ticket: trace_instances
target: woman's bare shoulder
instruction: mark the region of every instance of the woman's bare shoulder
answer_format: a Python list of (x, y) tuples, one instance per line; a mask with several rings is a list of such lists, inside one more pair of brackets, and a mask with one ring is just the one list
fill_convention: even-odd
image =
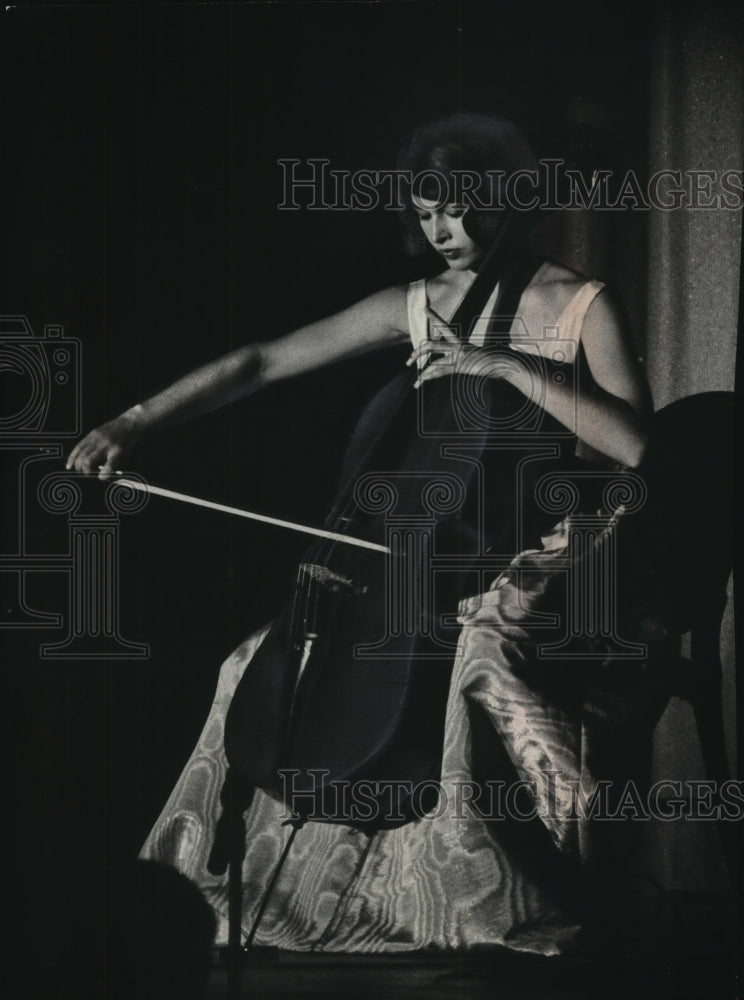
[(334, 328), (340, 326), (349, 326), (348, 333), (362, 343), (366, 342), (370, 345), (400, 342), (409, 336), (408, 328), (407, 285), (393, 285), (377, 291), (356, 302), (331, 318), (331, 324)]
[(400, 320), (405, 325), (407, 314), (407, 305), (408, 285), (398, 284), (381, 289), (373, 293), (361, 302), (391, 321), (391, 325), (400, 325)]

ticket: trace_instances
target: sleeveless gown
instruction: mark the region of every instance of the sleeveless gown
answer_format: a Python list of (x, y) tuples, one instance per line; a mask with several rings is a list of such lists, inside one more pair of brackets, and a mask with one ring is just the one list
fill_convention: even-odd
[[(590, 676), (569, 666), (544, 668), (537, 660), (535, 635), (527, 622), (564, 569), (569, 551), (569, 517), (547, 529), (537, 547), (522, 549), (484, 592), (462, 600), (459, 609), (460, 634), (447, 701), (439, 804), (426, 815), (400, 827), (371, 833), (349, 826), (309, 822), (298, 833), (255, 937), (255, 945), (296, 951), (384, 953), (502, 946), (551, 956), (574, 945), (582, 925), (571, 901), (571, 881), (591, 859), (595, 844), (590, 820), (570, 809), (569, 790), (590, 796), (597, 786), (594, 746), (651, 731), (634, 708), (633, 693), (606, 690)], [(197, 885), (218, 916), (217, 944), (227, 942), (228, 877), (211, 875), (206, 866), (221, 809), (219, 797), (226, 769), (222, 742), (225, 716), (236, 685), (266, 633), (267, 627), (247, 637), (222, 665), (213, 703), (196, 746), (139, 856), (173, 866)], [(528, 354), (560, 351), (568, 365), (579, 364), (581, 326), (588, 306), (603, 286), (545, 262), (525, 290), (511, 334), (513, 348)], [(246, 851), (243, 866), (243, 931), (246, 935), (289, 833), (285, 806), (259, 790), (246, 814)], [(527, 824), (504, 815), (504, 802), (497, 802), (500, 784), (508, 792), (530, 784), (537, 820)], [(427, 335), (425, 314), (426, 284), (414, 281), (408, 292), (409, 326), (414, 347)], [(491, 781), (491, 797), (486, 814), (468, 804), (475, 782)], [(622, 511), (606, 511), (603, 532), (611, 534)], [(505, 812), (524, 811), (526, 805), (516, 798)], [(474, 327), (472, 342), (482, 343), (483, 325)], [(551, 785), (550, 774), (560, 775), (559, 786)]]

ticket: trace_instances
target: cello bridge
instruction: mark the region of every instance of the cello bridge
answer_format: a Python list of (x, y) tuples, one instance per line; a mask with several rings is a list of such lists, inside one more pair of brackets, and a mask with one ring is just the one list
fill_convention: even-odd
[(345, 590), (357, 596), (364, 595), (368, 589), (364, 586), (357, 586), (352, 579), (335, 572), (323, 565), (304, 563), (299, 566), (300, 571), (330, 590), (337, 592), (341, 590)]

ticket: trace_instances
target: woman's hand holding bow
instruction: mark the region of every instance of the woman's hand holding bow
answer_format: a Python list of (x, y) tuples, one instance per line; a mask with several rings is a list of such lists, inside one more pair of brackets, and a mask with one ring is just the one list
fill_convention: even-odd
[(98, 478), (102, 480), (108, 479), (117, 471), (117, 467), (139, 441), (145, 429), (140, 406), (136, 406), (88, 433), (72, 450), (66, 461), (66, 468), (86, 473), (98, 473)]

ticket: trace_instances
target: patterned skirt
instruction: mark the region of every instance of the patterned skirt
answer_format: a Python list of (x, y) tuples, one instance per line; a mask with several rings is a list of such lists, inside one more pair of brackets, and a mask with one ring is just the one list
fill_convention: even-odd
[[(647, 649), (596, 628), (566, 638), (565, 615), (551, 615), (574, 585), (577, 563), (587, 557), (572, 544), (571, 519), (565, 519), (542, 539), (542, 548), (520, 553), (486, 592), (461, 602), (460, 631), (447, 704), (439, 800), (436, 806), (401, 827), (373, 832), (356, 826), (310, 822), (299, 830), (260, 923), (255, 945), (296, 951), (389, 953), (422, 950), (467, 950), (498, 945), (551, 956), (573, 948), (582, 927), (581, 884), (604, 868), (619, 876), (627, 858), (627, 834), (615, 824), (615, 843), (592, 811), (599, 790), (620, 799), (630, 760), (646, 761), (652, 728), (662, 709), (648, 680), (650, 667)], [(218, 916), (217, 944), (227, 941), (228, 875), (215, 876), (206, 868), (221, 811), (220, 794), (227, 767), (223, 747), (224, 722), (233, 692), (269, 628), (251, 634), (222, 664), (214, 701), (196, 747), (140, 854), (174, 867), (197, 885)], [(246, 935), (289, 834), (287, 806), (259, 790), (246, 813), (246, 848), (243, 866), (243, 930)], [(600, 544), (612, 544), (618, 512), (605, 520)]]

